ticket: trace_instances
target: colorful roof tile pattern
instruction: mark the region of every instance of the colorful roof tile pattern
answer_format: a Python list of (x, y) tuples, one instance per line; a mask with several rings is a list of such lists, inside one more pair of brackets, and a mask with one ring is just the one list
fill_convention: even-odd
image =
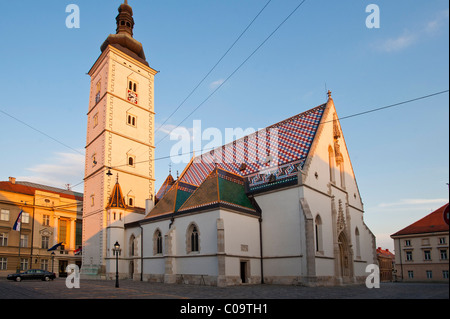
[(415, 234), (449, 231), (449, 225), (446, 224), (444, 220), (443, 215), (445, 208), (449, 205), (448, 203), (414, 223), (395, 233), (391, 237), (395, 236)]
[(145, 219), (153, 219), (167, 216), (173, 214), (176, 216), (180, 214), (207, 209), (222, 207), (232, 209), (236, 211), (257, 215), (257, 210), (247, 196), (245, 190), (244, 181), (242, 177), (233, 173), (215, 167), (199, 187), (179, 181), (177, 181), (149, 213)]
[(169, 214), (176, 213), (178, 210), (184, 203), (194, 192), (197, 188), (196, 186), (185, 183), (180, 181), (176, 181), (164, 194), (162, 198), (158, 201), (153, 209), (149, 213), (145, 218), (153, 218)]
[(193, 185), (199, 186), (216, 166), (223, 169), (247, 178), (251, 190), (255, 187), (260, 187), (274, 177), (276, 181), (292, 178), (303, 166), (325, 109), (326, 103), (310, 110), (297, 115), (228, 144), (194, 158), (182, 174), (180, 180)]
[(227, 207), (232, 209), (249, 213), (256, 213), (256, 210), (247, 196), (245, 192), (244, 181), (242, 177), (233, 173), (218, 168), (214, 168), (197, 190), (186, 201), (180, 208), (179, 213), (184, 212), (201, 209), (205, 209), (217, 207)]
[(171, 174), (169, 174), (169, 175), (166, 179), (163, 184), (160, 188), (156, 195), (156, 200), (158, 201), (168, 192), (170, 188), (174, 185), (175, 181)]

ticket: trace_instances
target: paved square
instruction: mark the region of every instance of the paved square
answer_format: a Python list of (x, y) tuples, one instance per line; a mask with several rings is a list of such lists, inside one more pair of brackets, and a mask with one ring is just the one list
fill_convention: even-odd
[(225, 288), (207, 286), (154, 283), (125, 280), (120, 280), (120, 288), (115, 288), (115, 281), (105, 281), (81, 280), (79, 289), (75, 288), (70, 289), (66, 287), (65, 278), (58, 278), (51, 282), (33, 281), (12, 282), (2, 278), (0, 282), (0, 299), (131, 299), (265, 299), (449, 299), (449, 285), (437, 283), (381, 283), (380, 288), (367, 289), (365, 285), (357, 285), (333, 287), (311, 287), (272, 285), (247, 285), (224, 287)]

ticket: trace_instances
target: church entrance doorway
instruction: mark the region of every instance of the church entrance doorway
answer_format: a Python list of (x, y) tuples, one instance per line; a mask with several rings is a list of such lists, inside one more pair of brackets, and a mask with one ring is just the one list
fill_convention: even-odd
[(129, 278), (132, 279), (133, 279), (134, 275), (134, 262), (133, 260), (129, 262)]
[(350, 264), (349, 248), (347, 238), (344, 233), (345, 232), (341, 232), (338, 238), (339, 248), (339, 256), (340, 272), (340, 276), (344, 278), (348, 278), (350, 275)]
[(240, 264), (240, 273), (241, 281), (242, 283), (246, 283), (247, 273), (247, 262), (245, 261), (241, 261)]

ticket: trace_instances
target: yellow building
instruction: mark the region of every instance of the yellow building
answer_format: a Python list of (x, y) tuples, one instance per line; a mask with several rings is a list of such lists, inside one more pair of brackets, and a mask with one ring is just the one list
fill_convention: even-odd
[[(35, 269), (43, 269), (55, 272), (59, 276), (66, 275), (65, 270), (68, 264), (76, 264), (81, 267), (81, 261), (82, 227), (82, 212), (83, 194), (71, 191), (28, 182), (20, 182), (11, 176), (8, 181), (0, 181), (0, 278), (18, 270)], [(22, 211), (20, 231), (14, 230), (14, 226), (19, 216)], [(47, 250), (60, 243), (55, 250), (49, 251)]]

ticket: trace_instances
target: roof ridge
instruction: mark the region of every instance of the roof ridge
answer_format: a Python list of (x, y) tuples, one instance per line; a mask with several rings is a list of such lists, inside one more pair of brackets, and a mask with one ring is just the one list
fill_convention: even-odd
[(449, 231), (449, 226), (445, 222), (443, 218), (442, 214), (445, 208), (450, 203), (447, 203), (416, 221), (405, 227), (390, 236), (406, 235), (411, 234), (425, 233), (443, 231)]

